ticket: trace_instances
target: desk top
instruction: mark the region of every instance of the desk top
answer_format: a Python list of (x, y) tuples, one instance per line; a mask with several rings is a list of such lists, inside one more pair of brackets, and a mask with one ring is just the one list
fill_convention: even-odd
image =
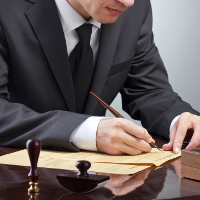
[[(181, 158), (166, 166), (156, 170), (145, 170), (134, 175), (118, 175), (110, 174), (110, 180), (105, 186), (87, 194), (79, 194), (71, 193), (60, 186), (56, 179), (56, 175), (59, 174), (64, 173), (64, 170), (40, 168), (38, 170), (40, 174), (39, 181), (39, 186), (41, 191), (36, 199), (45, 200), (71, 200), (69, 199), (78, 200), (112, 200), (128, 200), (135, 199), (139, 200), (162, 199), (175, 199), (190, 200), (191, 198), (195, 200), (200, 199), (200, 182), (187, 179), (181, 177)], [(0, 200), (27, 200), (32, 198), (28, 194), (27, 190), (29, 186), (29, 177), (27, 176), (30, 168), (28, 167), (5, 165), (0, 165)], [(17, 151), (19, 149), (4, 148), (0, 146), (0, 156), (9, 153)], [(166, 142), (166, 139), (156, 136), (155, 135), (156, 144), (160, 147)]]

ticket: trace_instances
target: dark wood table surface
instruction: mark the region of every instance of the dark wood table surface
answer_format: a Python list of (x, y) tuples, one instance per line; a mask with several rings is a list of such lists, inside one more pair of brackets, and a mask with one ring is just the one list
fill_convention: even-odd
[[(38, 170), (40, 174), (39, 181), (39, 186), (41, 190), (38, 196), (30, 196), (27, 190), (29, 186), (29, 177), (27, 176), (30, 168), (28, 167), (5, 165), (0, 164), (0, 200), (26, 200), (30, 199), (51, 200), (101, 200), (130, 200), (134, 199), (138, 200), (163, 199), (179, 199), (186, 200), (195, 199), (200, 199), (200, 182), (183, 178), (181, 178), (181, 158), (180, 158), (165, 166), (156, 170), (145, 170), (134, 175), (118, 175), (110, 174), (110, 180), (104, 187), (97, 189), (89, 193), (81, 194), (72, 193), (63, 188), (56, 180), (56, 175), (66, 171), (62, 170), (39, 168)], [(17, 149), (0, 147), (0, 156), (19, 150)], [(155, 136), (157, 146), (161, 147), (166, 141), (166, 139)]]

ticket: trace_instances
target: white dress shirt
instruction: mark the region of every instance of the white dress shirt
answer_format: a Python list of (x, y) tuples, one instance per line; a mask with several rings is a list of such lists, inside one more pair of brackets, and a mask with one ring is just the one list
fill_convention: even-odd
[[(94, 59), (94, 67), (96, 62), (99, 45), (100, 32), (101, 28), (101, 24), (95, 20), (91, 18), (88, 22), (66, 1), (68, 0), (55, 0), (63, 30), (66, 42), (67, 50), (69, 56), (70, 54), (78, 42), (79, 40), (77, 33), (75, 29), (85, 23), (89, 23), (93, 25), (92, 27), (92, 31), (90, 43), (91, 47), (93, 51)], [(102, 118), (103, 117), (89, 117), (89, 118), (80, 124), (79, 125), (72, 133), (70, 137), (70, 142), (72, 142), (77, 148), (92, 151), (97, 151), (96, 142), (96, 133), (99, 122)], [(172, 122), (170, 126), (169, 130), (170, 132), (174, 124), (177, 121), (178, 117), (178, 115)]]
[[(85, 23), (89, 23), (93, 25), (92, 27), (92, 31), (90, 43), (91, 47), (93, 51), (94, 61), (94, 65), (95, 65), (97, 57), (98, 50), (101, 25), (100, 23), (93, 19), (89, 19), (91, 20), (87, 21), (65, 0), (55, 0), (56, 6), (57, 4), (58, 11), (62, 26), (66, 42), (68, 55), (70, 55), (70, 54), (78, 42), (79, 40), (77, 33), (75, 29)], [(99, 122), (102, 118), (103, 117), (90, 117), (78, 126), (73, 132), (70, 137), (70, 143), (71, 141), (74, 145), (80, 149), (88, 150), (93, 151), (97, 151), (96, 142), (96, 133)]]

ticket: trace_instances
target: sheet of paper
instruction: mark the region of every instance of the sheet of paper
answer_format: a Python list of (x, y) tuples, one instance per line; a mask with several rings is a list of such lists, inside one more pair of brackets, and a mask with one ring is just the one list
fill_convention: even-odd
[(144, 153), (140, 155), (134, 156), (127, 155), (113, 156), (105, 154), (98, 153), (96, 152), (80, 152), (76, 153), (56, 152), (55, 151), (56, 155), (52, 152), (47, 151), (43, 151), (40, 156), (43, 157), (53, 157), (57, 156), (60, 158), (58, 159), (74, 160), (78, 161), (79, 160), (87, 160), (91, 162), (100, 163), (104, 163), (129, 164), (144, 164), (152, 166), (153, 165), (159, 166), (165, 162), (167, 161), (181, 156), (181, 153), (177, 154), (175, 154), (171, 151), (160, 151), (156, 149), (152, 149), (150, 153)]
[[(87, 160), (93, 163), (105, 163), (126, 164), (143, 164), (152, 166), (153, 165), (159, 166), (167, 161), (181, 156), (181, 153), (177, 154), (175, 154), (171, 151), (160, 151), (157, 149), (153, 148), (150, 153), (144, 153), (140, 155), (134, 156), (127, 155), (113, 156), (96, 152), (85, 152), (87, 151), (79, 152), (68, 152), (48, 151), (42, 150), (40, 153), (40, 158), (55, 158), (63, 160), (72, 160), (76, 161), (81, 160)], [(19, 155), (25, 157), (27, 156), (27, 150), (22, 150), (16, 153)]]
[[(149, 166), (132, 165), (128, 165), (105, 163), (91, 163), (91, 167), (88, 171), (105, 173), (120, 174), (134, 174), (145, 169), (149, 168)], [(78, 170), (75, 166), (76, 161), (74, 160), (70, 160), (46, 157), (40, 157), (38, 163), (38, 167), (51, 168), (57, 169), (72, 170)], [(30, 166), (30, 162), (26, 151), (26, 154), (20, 155), (22, 153), (21, 151), (9, 154), (0, 157), (0, 163), (2, 164), (15, 165), (26, 166)]]

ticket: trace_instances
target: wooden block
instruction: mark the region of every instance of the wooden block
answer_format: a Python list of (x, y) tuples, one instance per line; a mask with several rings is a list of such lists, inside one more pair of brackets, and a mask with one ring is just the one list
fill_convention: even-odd
[(186, 178), (181, 178), (181, 182), (180, 187), (181, 185), (180, 192), (180, 196), (183, 197), (187, 196), (191, 196), (199, 194), (200, 182), (198, 181)]
[(188, 149), (182, 150), (181, 157), (181, 176), (184, 177), (196, 180), (200, 180), (200, 148), (196, 148), (194, 149)]

